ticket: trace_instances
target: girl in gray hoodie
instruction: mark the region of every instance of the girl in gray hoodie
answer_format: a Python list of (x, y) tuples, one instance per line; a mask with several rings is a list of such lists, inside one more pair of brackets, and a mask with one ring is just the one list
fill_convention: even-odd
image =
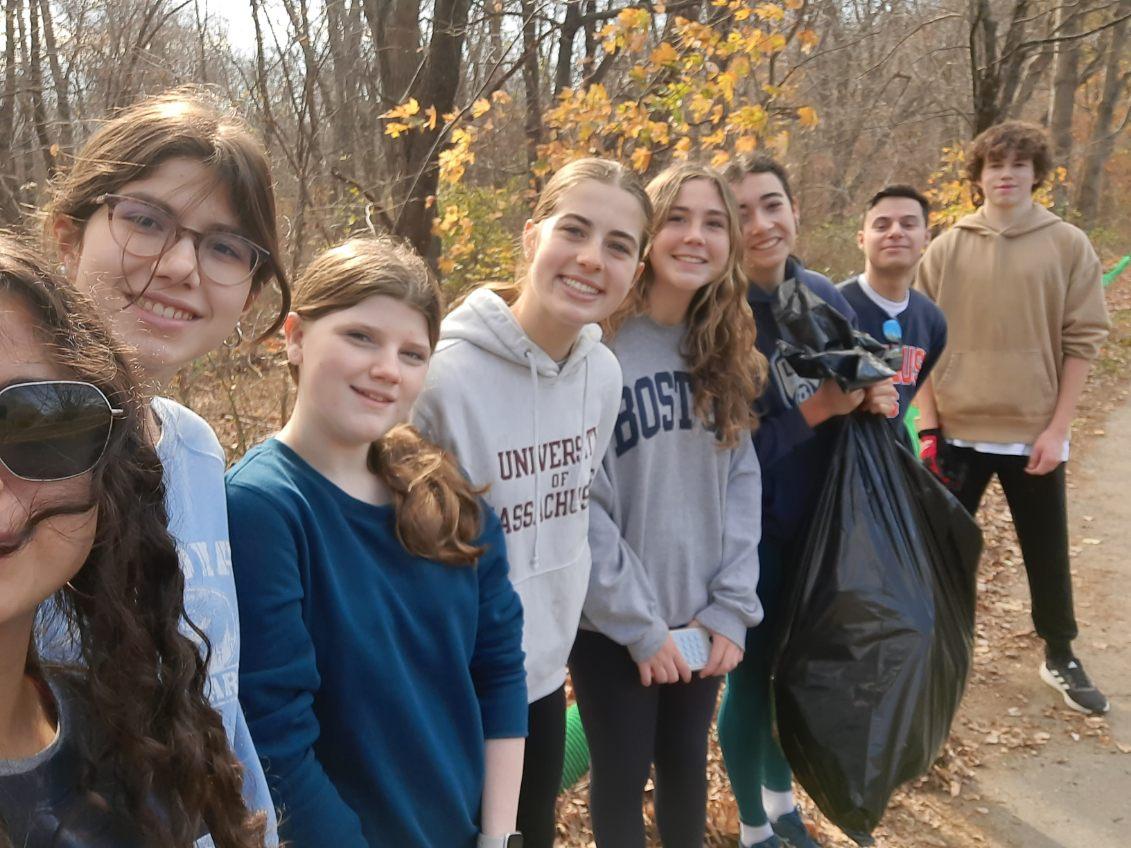
[[(612, 442), (593, 483), (590, 538), (593, 559), (589, 591), (569, 668), (591, 752), (590, 811), (599, 848), (645, 848), (641, 801), (651, 766), (656, 766), (656, 819), (665, 848), (700, 848), (705, 832), (707, 736), (721, 679), (742, 660), (747, 630), (763, 618), (757, 594), (761, 499), (760, 467), (749, 434), (755, 423), (751, 407), (765, 379), (766, 363), (754, 346), (755, 326), (739, 267), (740, 235), (734, 195), (719, 174), (698, 164), (669, 167), (649, 184), (655, 234), (642, 283), (610, 323), (609, 343), (623, 370), (622, 396)], [(709, 637), (709, 648), (695, 665), (679, 649), (671, 631), (689, 627)]]
[(527, 267), (515, 286), (477, 289), (444, 320), (425, 389), (414, 408), (415, 423), (437, 443), (454, 453), (475, 485), (488, 487), (485, 497), (499, 517), (504, 530), (511, 577), (522, 603), (530, 725), (517, 821), (527, 848), (548, 848), (553, 845), (556, 797), (563, 764), (566, 662), (575, 637), (589, 580), (589, 502), (592, 479), (610, 441), (620, 399), (621, 375), (615, 356), (601, 344), (599, 324), (618, 308), (641, 273), (652, 211), (648, 197), (635, 174), (615, 162), (582, 158), (565, 166), (548, 182), (523, 230), (522, 246)]

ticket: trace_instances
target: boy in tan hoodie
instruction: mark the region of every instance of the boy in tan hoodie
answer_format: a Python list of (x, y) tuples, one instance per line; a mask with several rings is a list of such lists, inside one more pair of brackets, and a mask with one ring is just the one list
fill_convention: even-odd
[(952, 490), (973, 515), (991, 478), (996, 474), (1006, 495), (1028, 573), (1035, 629), (1047, 646), (1039, 674), (1073, 709), (1094, 714), (1108, 711), (1108, 700), (1093, 684), (1070, 647), (1077, 634), (1069, 566), (1065, 479), (1070, 427), (1087, 374), (1110, 328), (1102, 293), (1100, 261), (1084, 233), (1033, 201), (1032, 195), (1052, 169), (1046, 133), (1035, 125), (1012, 120), (990, 128), (973, 140), (967, 155), (967, 175), (982, 206), (930, 244), (919, 268), (915, 285), (942, 308), (949, 326), (949, 343), (920, 395), (922, 459)]

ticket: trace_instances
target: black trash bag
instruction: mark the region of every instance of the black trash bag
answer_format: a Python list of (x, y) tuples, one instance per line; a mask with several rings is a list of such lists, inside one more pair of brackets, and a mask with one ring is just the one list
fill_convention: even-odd
[(893, 376), (900, 370), (902, 354), (899, 347), (888, 347), (864, 333), (853, 328), (847, 318), (811, 290), (793, 279), (781, 283), (776, 292), (776, 299), (771, 308), (782, 334), (776, 346), (801, 378), (834, 379), (845, 392), (859, 389)]
[(783, 750), (803, 787), (829, 819), (860, 845), (872, 844), (870, 833), (880, 821), (890, 797), (900, 785), (925, 773), (946, 739), (971, 666), (977, 566), (983, 542), (978, 527), (953, 496), (896, 440), (889, 425), (880, 416), (856, 413), (846, 417), (793, 582), (774, 678), (777, 725)]

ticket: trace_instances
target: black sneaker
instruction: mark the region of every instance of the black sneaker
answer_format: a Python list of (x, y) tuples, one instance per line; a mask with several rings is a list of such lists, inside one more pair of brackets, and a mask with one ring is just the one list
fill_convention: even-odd
[(1071, 708), (1082, 713), (1101, 714), (1108, 712), (1109, 702), (1105, 695), (1097, 689), (1090, 679), (1077, 658), (1071, 657), (1066, 660), (1046, 659), (1039, 669), (1041, 679), (1051, 687), (1061, 693), (1066, 704)]

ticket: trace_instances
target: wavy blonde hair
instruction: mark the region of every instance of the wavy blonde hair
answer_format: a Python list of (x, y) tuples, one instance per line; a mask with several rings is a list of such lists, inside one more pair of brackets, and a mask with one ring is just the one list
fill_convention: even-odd
[[(473, 565), (485, 549), (475, 543), (481, 531), (481, 513), (478, 498), (482, 491), (472, 487), (453, 458), (406, 423), (394, 427), (369, 448), (368, 466), (390, 490), (395, 508), (395, 528), (399, 542), (413, 555), (451, 565)], [(388, 237), (357, 237), (317, 255), (295, 281), (292, 310), (306, 321), (315, 321), (328, 314), (350, 308), (374, 296), (386, 296), (403, 303), (420, 313), (426, 322), (431, 350), (438, 342), (443, 306), (440, 286), (425, 262), (407, 245)], [(291, 374), (297, 383), (298, 367), (290, 365)]]
[[(743, 437), (758, 426), (753, 404), (766, 384), (767, 366), (765, 358), (755, 347), (756, 327), (752, 311), (746, 299), (747, 281), (741, 270), (742, 239), (737, 207), (732, 190), (719, 172), (695, 162), (672, 165), (652, 179), (646, 189), (653, 205), (652, 232), (658, 234), (666, 222), (683, 186), (693, 180), (707, 180), (715, 186), (726, 210), (729, 247), (725, 266), (720, 276), (695, 292), (686, 314), (687, 329), (681, 351), (691, 372), (695, 414), (716, 431), (721, 448), (732, 448)], [(628, 318), (646, 313), (655, 270), (649, 258), (641, 281), (603, 328), (610, 341)]]

